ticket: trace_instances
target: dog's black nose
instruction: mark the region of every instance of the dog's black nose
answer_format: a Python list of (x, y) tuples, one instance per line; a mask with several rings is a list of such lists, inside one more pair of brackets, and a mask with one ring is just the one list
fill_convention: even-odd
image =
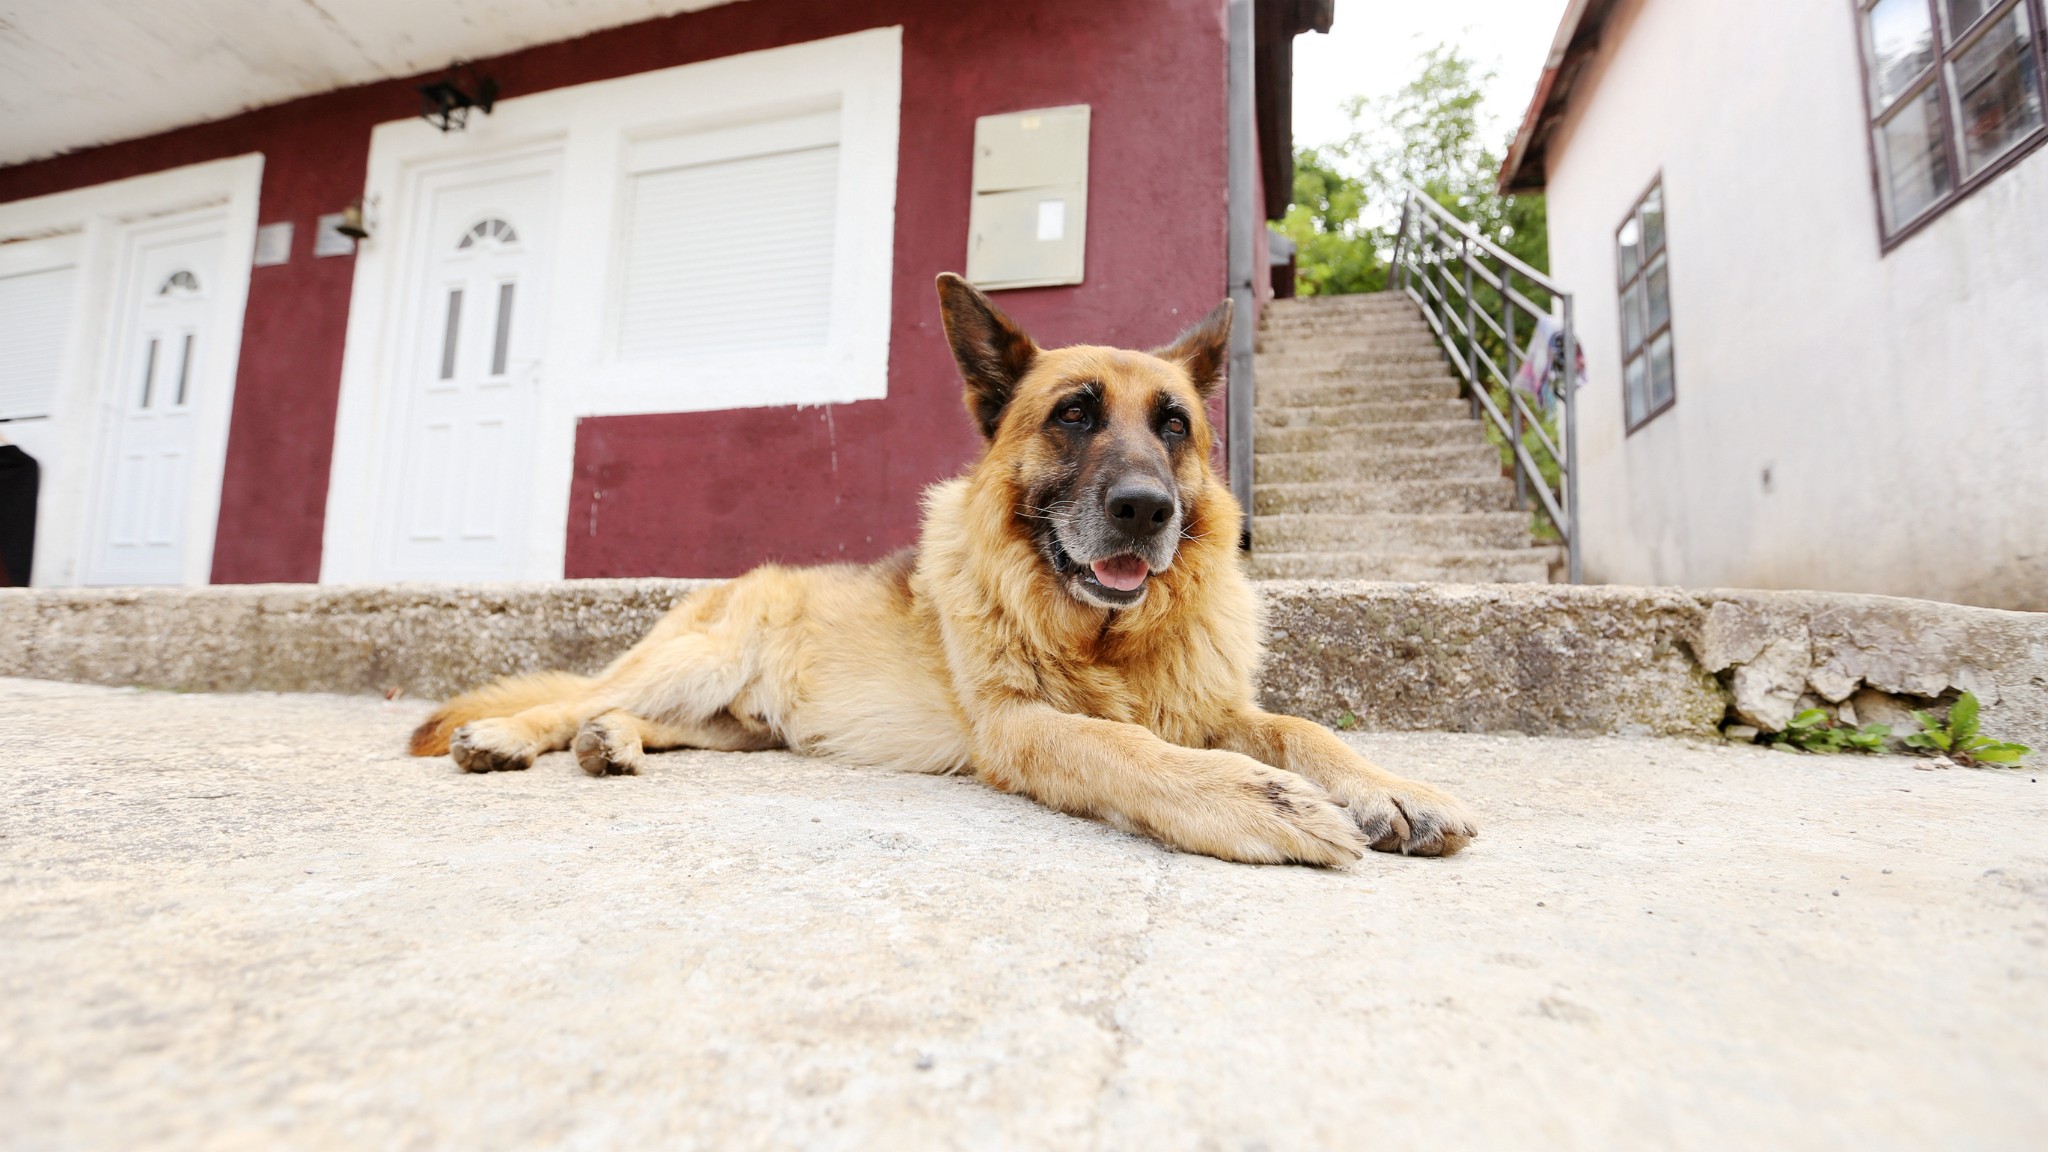
[(1105, 498), (1105, 511), (1114, 526), (1132, 537), (1148, 537), (1164, 529), (1173, 516), (1176, 505), (1171, 494), (1150, 483), (1139, 481), (1131, 481), (1112, 486)]

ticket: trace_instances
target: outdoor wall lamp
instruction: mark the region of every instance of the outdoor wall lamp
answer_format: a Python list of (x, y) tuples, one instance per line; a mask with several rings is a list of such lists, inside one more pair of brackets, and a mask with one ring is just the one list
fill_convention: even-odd
[(499, 90), (495, 80), (478, 75), (472, 66), (458, 61), (440, 80), (417, 86), (421, 97), (421, 117), (444, 133), (465, 129), (469, 109), (476, 108), (488, 115), (491, 111)]
[(369, 239), (370, 234), (366, 222), (363, 200), (359, 198), (344, 207), (334, 230), (342, 235), (358, 241)]

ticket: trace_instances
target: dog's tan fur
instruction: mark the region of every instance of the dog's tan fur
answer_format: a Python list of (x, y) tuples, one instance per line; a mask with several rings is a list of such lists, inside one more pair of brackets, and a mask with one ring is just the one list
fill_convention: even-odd
[[(967, 474), (929, 489), (919, 547), (867, 567), (765, 568), (686, 597), (642, 640), (594, 678), (551, 673), (505, 681), (448, 702), (414, 733), (415, 755), (450, 753), (466, 771), (526, 768), (539, 753), (571, 747), (591, 775), (638, 772), (646, 751), (685, 746), (735, 751), (783, 747), (855, 763), (933, 773), (970, 771), (991, 786), (1154, 837), (1179, 849), (1237, 861), (1339, 864), (1370, 848), (1429, 856), (1454, 851), (1477, 832), (1453, 798), (1375, 767), (1318, 724), (1258, 709), (1252, 679), (1261, 657), (1259, 611), (1236, 548), (1240, 508), (1213, 470), (1202, 392), (1218, 379), (1230, 321), (1227, 307), (1156, 355), (1087, 345), (1042, 352), (961, 280), (940, 278), (946, 320), (988, 448)], [(1194, 417), (1172, 471), (1183, 502), (1182, 539), (1170, 566), (1153, 572), (1138, 603), (1120, 610), (1095, 606), (1068, 591), (1031, 540), (1029, 492), (1049, 470), (1072, 466), (1042, 429), (1073, 380), (1100, 384), (1105, 421), (1141, 420), (1145, 405), (1173, 400)]]

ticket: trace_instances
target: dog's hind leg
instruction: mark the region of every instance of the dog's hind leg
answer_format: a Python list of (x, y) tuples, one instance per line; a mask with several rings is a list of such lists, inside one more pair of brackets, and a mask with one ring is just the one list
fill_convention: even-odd
[(724, 712), (704, 722), (680, 723), (648, 719), (623, 709), (613, 709), (583, 722), (572, 743), (580, 765), (591, 776), (637, 774), (645, 762), (645, 752), (687, 747), (721, 751), (759, 751), (781, 744), (772, 734), (749, 729)]
[(450, 755), (465, 772), (521, 770), (530, 767), (538, 755), (567, 748), (584, 721), (607, 707), (591, 694), (569, 700), (536, 705), (507, 717), (477, 719), (455, 730), (450, 742)]

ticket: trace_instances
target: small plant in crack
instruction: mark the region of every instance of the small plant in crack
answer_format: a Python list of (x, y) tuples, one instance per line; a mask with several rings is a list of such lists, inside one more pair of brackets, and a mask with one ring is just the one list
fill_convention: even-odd
[(1789, 721), (1784, 730), (1769, 735), (1766, 743), (1785, 744), (1810, 753), (1827, 754), (1846, 752), (1871, 753), (1882, 751), (1891, 730), (1887, 725), (1872, 723), (1858, 727), (1834, 722), (1823, 709), (1814, 708), (1800, 711)]
[(1932, 754), (1945, 755), (1965, 766), (1984, 764), (2014, 765), (2031, 750), (2025, 745), (1992, 739), (1981, 734), (1979, 727), (1979, 702), (1972, 692), (1965, 691), (1950, 708), (1946, 720), (1939, 719), (1924, 711), (1912, 712), (1921, 730), (1902, 737), (1906, 746)]

